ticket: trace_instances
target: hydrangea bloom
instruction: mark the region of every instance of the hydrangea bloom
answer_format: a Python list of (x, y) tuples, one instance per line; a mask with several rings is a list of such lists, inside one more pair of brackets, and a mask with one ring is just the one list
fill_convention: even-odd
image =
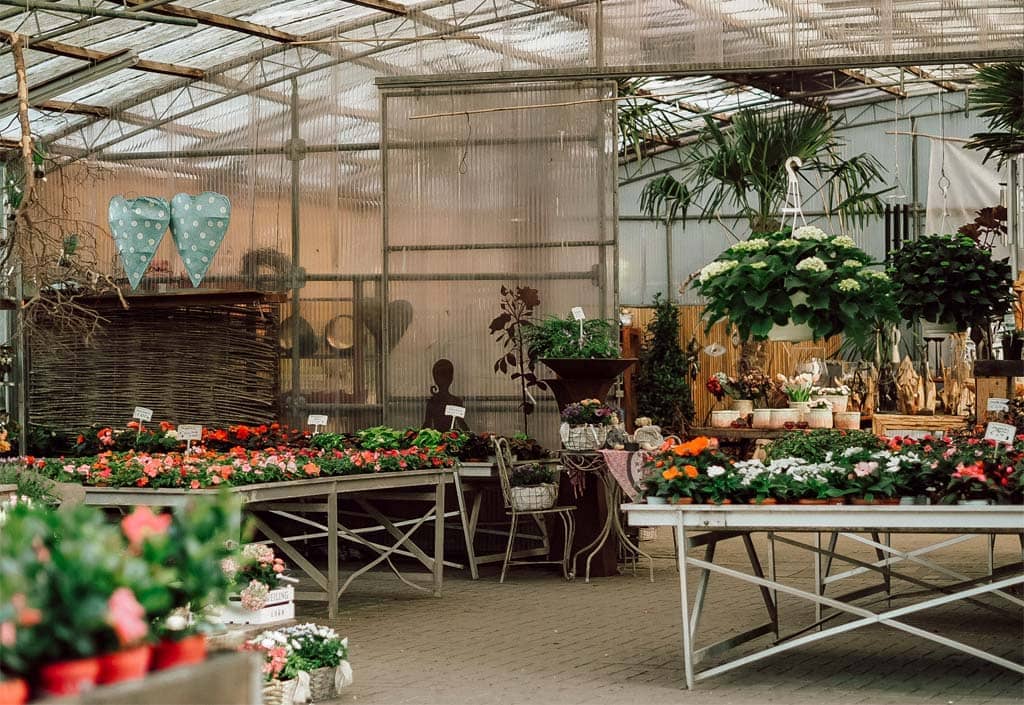
[(770, 241), (764, 238), (754, 238), (749, 240), (740, 242), (729, 248), (731, 252), (735, 252), (737, 253), (759, 251), (767, 248), (771, 245)]
[(787, 238), (779, 241), (778, 244), (781, 247), (790, 247), (794, 246), (799, 245), (799, 241), (795, 239), (791, 238)]
[(857, 246), (855, 241), (849, 236), (841, 235), (842, 236), (837, 236), (832, 239), (832, 244), (842, 247), (852, 248)]
[(799, 271), (826, 272), (827, 266), (823, 260), (817, 257), (812, 256), (802, 260), (794, 267)]
[(876, 270), (869, 270), (864, 272), (864, 276), (872, 278), (881, 281), (887, 281), (891, 278), (884, 272)]
[(813, 226), (804, 226), (793, 231), (792, 235), (795, 240), (812, 240), (820, 242), (825, 240), (829, 237), (825, 232), (818, 228)]
[(854, 259), (847, 259), (843, 261), (842, 266), (846, 267), (857, 268), (861, 268), (864, 264), (858, 260)]
[(838, 285), (838, 290), (845, 292), (853, 292), (861, 290), (861, 285), (855, 279), (847, 278), (840, 281)]
[(713, 261), (701, 269), (699, 276), (699, 281), (703, 283), (712, 278), (727, 272), (739, 265), (736, 260)]
[(767, 267), (767, 262), (762, 261), (758, 261), (751, 264), (751, 268), (756, 269), (763, 269)]

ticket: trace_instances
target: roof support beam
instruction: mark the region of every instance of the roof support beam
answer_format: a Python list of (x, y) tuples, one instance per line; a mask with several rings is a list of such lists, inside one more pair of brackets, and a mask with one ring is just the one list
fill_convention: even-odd
[[(197, 21), (185, 17), (169, 17), (147, 12), (137, 12), (133, 13), (83, 5), (67, 5), (41, 0), (0, 0), (0, 5), (22, 8), (29, 11), (36, 10), (57, 13), (75, 14), (131, 20), (137, 21), (188, 26), (197, 26)], [(133, 4), (142, 4), (140, 0)]]
[(349, 4), (379, 10), (391, 14), (401, 16), (406, 15), (409, 9), (403, 6), (388, 0), (348, 0)]
[[(43, 41), (30, 44), (32, 50), (93, 62), (100, 62), (116, 57), (116, 53), (104, 52), (52, 41)], [(205, 72), (199, 69), (143, 59), (139, 59), (132, 68), (137, 70), (201, 80), (205, 77)], [(0, 29), (0, 34), (7, 36), (9, 41), (11, 34)]]
[(905, 70), (939, 87), (948, 92), (957, 92), (963, 89), (962, 87), (950, 82), (943, 80), (935, 76), (918, 66), (908, 66)]
[[(166, 19), (189, 19), (194, 25), (199, 23), (209, 26), (230, 30), (253, 36), (280, 42), (289, 42), (301, 39), (296, 35), (266, 26), (226, 16), (174, 5), (163, 5), (148, 14), (156, 14)], [(134, 7), (144, 4), (144, 0), (105, 0), (109, 3), (121, 4), (125, 3), (130, 7)], [(21, 2), (21, 0), (8, 0), (15, 3)]]

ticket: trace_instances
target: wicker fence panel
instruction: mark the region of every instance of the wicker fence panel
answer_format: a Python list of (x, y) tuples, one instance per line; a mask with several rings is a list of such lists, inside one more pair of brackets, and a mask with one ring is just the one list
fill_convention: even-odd
[(66, 433), (97, 423), (121, 427), (130, 419), (135, 405), (153, 409), (153, 419), (182, 423), (198, 423), (208, 427), (269, 422), (278, 416), (280, 387), (279, 354), (279, 312), (276, 304), (225, 304), (163, 308), (133, 307), (127, 310), (114, 308), (101, 312), (108, 321), (88, 346), (69, 333), (55, 344), (31, 344), (29, 404), (30, 422)]

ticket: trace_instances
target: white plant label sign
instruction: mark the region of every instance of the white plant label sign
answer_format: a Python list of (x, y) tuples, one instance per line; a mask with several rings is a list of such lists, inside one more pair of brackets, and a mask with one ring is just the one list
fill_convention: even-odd
[(993, 422), (987, 424), (985, 436), (985, 440), (993, 440), (999, 443), (1012, 443), (1016, 435), (1016, 427), (1012, 425)]
[(578, 321), (582, 321), (586, 319), (585, 313), (582, 307), (577, 306), (572, 308), (571, 311), (574, 320)]
[(178, 427), (178, 439), (185, 441), (198, 441), (202, 439), (202, 434), (203, 428), (201, 425), (191, 424), (183, 424)]
[(321, 426), (326, 426), (328, 422), (328, 416), (319, 414), (310, 414), (307, 419), (307, 425), (316, 427)]
[(466, 412), (466, 408), (461, 406), (453, 405), (446, 405), (444, 412), (444, 415), (456, 418), (465, 418)]
[(1005, 398), (992, 397), (987, 400), (986, 408), (988, 412), (1009, 412), (1009, 400)]
[(144, 407), (134, 407), (133, 418), (137, 419), (141, 421), (147, 422), (151, 421), (153, 413), (151, 409)]

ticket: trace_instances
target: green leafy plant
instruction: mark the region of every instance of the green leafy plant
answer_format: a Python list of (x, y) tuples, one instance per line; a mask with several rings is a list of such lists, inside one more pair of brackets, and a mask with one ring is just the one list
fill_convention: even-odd
[(1005, 314), (1013, 301), (1011, 268), (1006, 259), (994, 260), (989, 251), (978, 246), (972, 238), (964, 235), (929, 235), (908, 243), (894, 254), (889, 272), (896, 287), (896, 301), (902, 316), (911, 321), (918, 319), (940, 323), (953, 323), (962, 331), (973, 325), (986, 327), (991, 318)]
[(519, 486), (531, 486), (554, 483), (556, 474), (555, 470), (552, 466), (544, 464), (530, 463), (514, 466), (511, 471), (509, 477), (510, 485), (514, 487)]
[(772, 233), (735, 244), (702, 269), (693, 285), (706, 300), (705, 313), (707, 332), (718, 320), (727, 319), (737, 328), (742, 339), (766, 339), (774, 325), (808, 324), (816, 340), (843, 333), (851, 340), (862, 342), (872, 337), (879, 323), (898, 321), (891, 282), (885, 273), (869, 269), (872, 259), (847, 236), (831, 236), (814, 227), (802, 227), (795, 230)]
[(537, 290), (529, 287), (517, 287), (514, 291), (511, 287), (501, 286), (500, 313), (490, 324), (490, 331), (503, 346), (505, 352), (494, 364), (494, 372), (510, 375), (511, 379), (519, 382), (521, 397), (520, 406), (523, 416), (523, 429), (528, 432), (528, 420), (535, 407), (535, 402), (529, 389), (547, 390), (547, 385), (537, 377), (535, 369), (538, 356), (528, 348), (524, 339), (524, 330), (530, 325), (536, 308), (541, 303)]
[(617, 358), (619, 354), (618, 341), (618, 327), (613, 321), (600, 319), (587, 319), (582, 322), (582, 336), (580, 322), (569, 316), (562, 318), (550, 316), (524, 327), (522, 331), (529, 355), (536, 359), (552, 358), (595, 359), (606, 359)]
[(849, 431), (830, 429), (821, 429), (799, 433), (790, 433), (772, 442), (767, 449), (768, 460), (798, 457), (810, 463), (823, 463), (833, 454), (838, 455), (848, 448), (856, 447), (876, 450), (884, 448), (882, 440), (869, 431)]
[(988, 119), (988, 131), (973, 134), (966, 148), (985, 152), (985, 161), (995, 157), (1000, 165), (1007, 159), (1017, 154), (1024, 153), (1024, 62), (1008, 62), (982, 66), (974, 78), (974, 86), (969, 94), (971, 107), (980, 111), (981, 116)]
[(694, 408), (689, 374), (690, 363), (679, 342), (678, 309), (669, 297), (663, 297), (659, 292), (654, 299), (655, 316), (648, 329), (646, 338), (639, 354), (638, 364), (633, 380), (637, 403), (637, 407), (663, 428), (681, 431), (693, 422)]
[(736, 112), (727, 128), (710, 116), (704, 116), (705, 125), (681, 170), (680, 180), (669, 173), (648, 182), (641, 193), (641, 208), (648, 216), (670, 218), (685, 213), (694, 202), (694, 194), (703, 194), (699, 218), (706, 221), (714, 220), (726, 205), (732, 205), (748, 219), (753, 233), (773, 232), (779, 228), (778, 214), (785, 200), (787, 188), (786, 159), (797, 155), (803, 162), (799, 177), (819, 195), (828, 213), (837, 212), (841, 218), (862, 225), (883, 210), (879, 197), (884, 190), (873, 191), (872, 187), (882, 182), (882, 166), (876, 158), (866, 153), (842, 158), (843, 143), (836, 134), (840, 119), (819, 107), (801, 106), (782, 109), (747, 109)]
[(358, 447), (368, 450), (393, 449), (399, 449), (403, 441), (404, 431), (385, 426), (376, 426), (359, 431), (356, 435), (358, 439)]

